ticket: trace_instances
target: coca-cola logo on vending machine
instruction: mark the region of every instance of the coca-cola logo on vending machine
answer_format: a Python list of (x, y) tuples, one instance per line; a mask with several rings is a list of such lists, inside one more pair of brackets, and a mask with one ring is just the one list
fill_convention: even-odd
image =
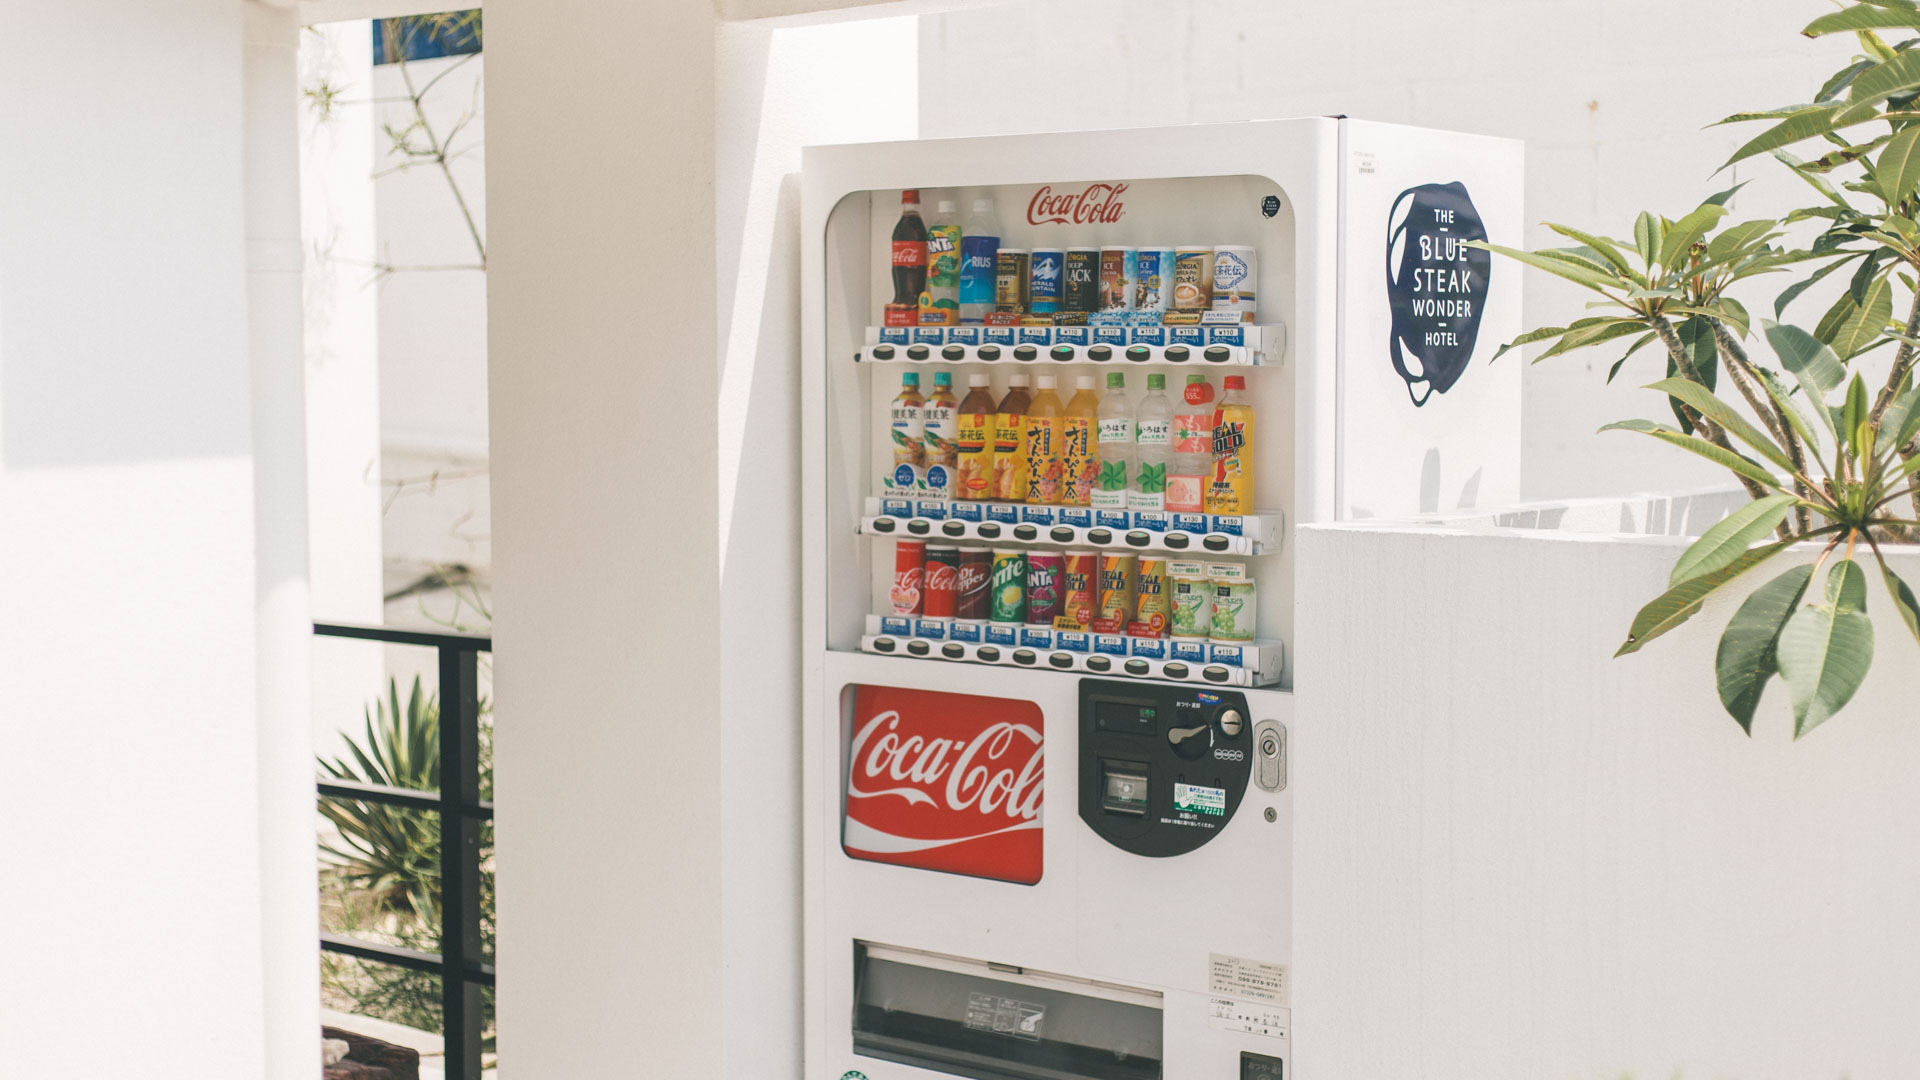
[(846, 741), (846, 783), (842, 836), (843, 849), (853, 858), (1025, 884), (1038, 883), (1042, 873), (1043, 715), (1034, 702), (861, 684), (854, 688), (854, 710)]
[(1044, 185), (1032, 196), (1027, 211), (1027, 219), (1031, 225), (1054, 224), (1112, 224), (1122, 219), (1125, 207), (1121, 197), (1128, 188), (1128, 184), (1094, 183), (1079, 192), (1056, 193), (1050, 185)]

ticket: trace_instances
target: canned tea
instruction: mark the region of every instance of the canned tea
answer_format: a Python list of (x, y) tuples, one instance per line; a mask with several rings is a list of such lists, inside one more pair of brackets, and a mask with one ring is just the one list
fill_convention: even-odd
[(1033, 249), (1029, 261), (1030, 269), (1028, 295), (1030, 314), (1038, 316), (1051, 315), (1061, 310), (1065, 255), (1063, 249)]
[(1205, 564), (1197, 561), (1171, 561), (1167, 562), (1171, 636), (1177, 639), (1204, 639), (1210, 636), (1212, 617), (1213, 584), (1206, 574)]
[(994, 549), (990, 578), (990, 620), (996, 623), (1022, 623), (1025, 618), (1026, 604), (1027, 560), (1025, 551), (1014, 549)]
[(996, 258), (996, 312), (1023, 315), (1028, 313), (1031, 282), (1031, 254), (1025, 249), (1001, 247)]
[(1175, 252), (1174, 282), (1171, 309), (1181, 311), (1197, 311), (1209, 308), (1212, 301), (1212, 268), (1214, 251), (1210, 246), (1184, 245)]
[(1027, 554), (1026, 595), (1026, 622), (1031, 625), (1052, 627), (1062, 609), (1062, 581), (1065, 557), (1059, 553), (1034, 551)]
[(1250, 246), (1218, 246), (1214, 250), (1212, 269), (1212, 309), (1216, 311), (1232, 311), (1240, 314), (1242, 322), (1254, 322), (1257, 311), (1257, 289), (1258, 267), (1256, 250)]

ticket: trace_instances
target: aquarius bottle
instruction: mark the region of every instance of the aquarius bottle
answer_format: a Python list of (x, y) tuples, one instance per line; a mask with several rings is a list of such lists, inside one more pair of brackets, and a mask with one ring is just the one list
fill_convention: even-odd
[(1057, 377), (1050, 375), (1037, 376), (1037, 389), (1027, 411), (1024, 443), (1029, 479), (1027, 502), (1035, 504), (1054, 504), (1061, 500), (1062, 463), (1059, 433), (1062, 405), (1055, 391)]
[(1163, 511), (1169, 458), (1173, 412), (1171, 403), (1164, 392), (1165, 374), (1147, 375), (1147, 392), (1137, 406), (1134, 417), (1136, 462), (1134, 479), (1128, 497), (1129, 510)]
[(1252, 403), (1246, 399), (1244, 376), (1228, 375), (1224, 381), (1226, 391), (1216, 406), (1212, 439), (1212, 476), (1206, 492), (1205, 508), (1208, 513), (1234, 515), (1253, 513), (1253, 465), (1255, 418)]
[(1076, 393), (1067, 403), (1059, 423), (1062, 469), (1061, 504), (1087, 507), (1098, 470), (1092, 442), (1100, 402), (1094, 390), (1096, 379), (1090, 375), (1076, 376)]

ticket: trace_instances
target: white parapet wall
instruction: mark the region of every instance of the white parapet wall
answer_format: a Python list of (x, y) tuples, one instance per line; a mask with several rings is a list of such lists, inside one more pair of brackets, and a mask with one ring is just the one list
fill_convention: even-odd
[[(1791, 1080), (1920, 1076), (1920, 730), (1914, 687), (1920, 651), (1870, 573), (1878, 656), (1864, 688), (1840, 716), (1795, 743), (1784, 685), (1771, 685), (1749, 738), (1719, 706), (1712, 668), (1719, 633), (1740, 598), (1774, 574), (1765, 568), (1640, 654), (1612, 659), (1637, 608), (1663, 590), (1673, 562), (1694, 535), (1742, 500), (1713, 493), (1544, 505), (1420, 523), (1344, 523), (1300, 530), (1296, 717), (1290, 771), (1296, 802), (1295, 1021), (1300, 1073), (1318, 1080), (1588, 1078)], [(1920, 581), (1920, 548), (1887, 553), (1908, 582)], [(1815, 557), (1812, 547), (1780, 557), (1776, 569)]]

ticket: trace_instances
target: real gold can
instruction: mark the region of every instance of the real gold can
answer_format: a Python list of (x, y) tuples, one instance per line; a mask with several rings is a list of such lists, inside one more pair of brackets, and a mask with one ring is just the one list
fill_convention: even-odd
[(1128, 629), (1130, 635), (1143, 637), (1165, 637), (1169, 626), (1169, 597), (1167, 587), (1167, 560), (1143, 556), (1138, 558), (1135, 579), (1135, 594), (1134, 613)]
[(1136, 556), (1125, 553), (1103, 553), (1100, 558), (1099, 605), (1093, 627), (1096, 632), (1118, 634), (1125, 633), (1134, 609), (1134, 582), (1136, 570)]

